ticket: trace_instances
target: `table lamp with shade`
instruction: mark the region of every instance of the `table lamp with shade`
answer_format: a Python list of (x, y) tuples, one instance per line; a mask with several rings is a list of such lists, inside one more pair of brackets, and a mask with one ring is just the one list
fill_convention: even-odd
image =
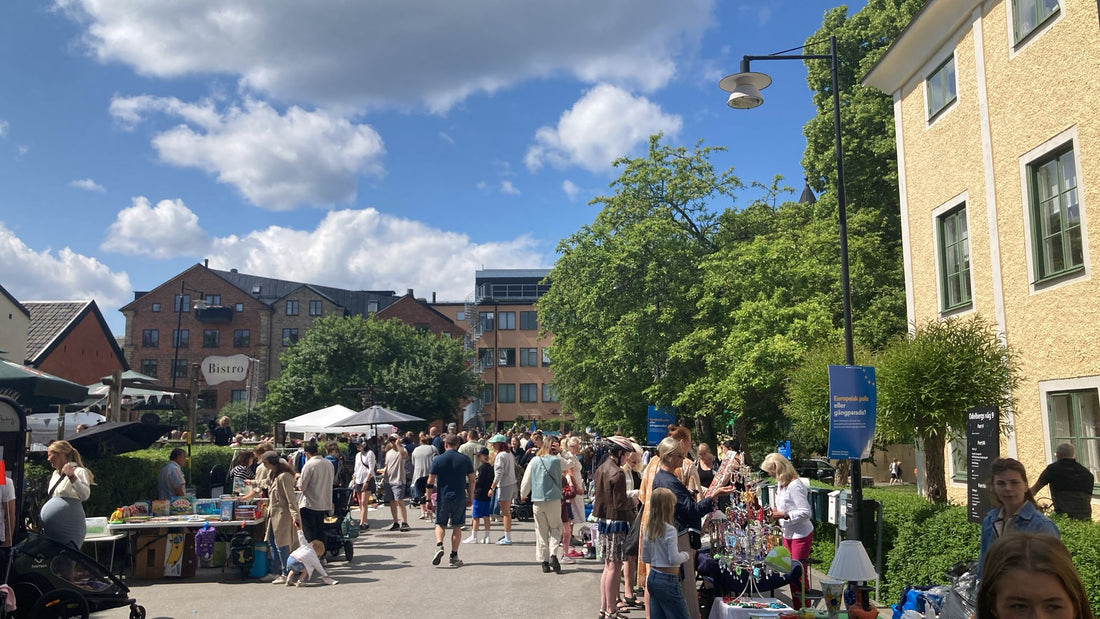
[(838, 545), (828, 572), (830, 578), (849, 582), (848, 616), (852, 619), (872, 619), (878, 616), (878, 611), (870, 603), (869, 595), (870, 587), (865, 585), (866, 581), (877, 580), (879, 576), (866, 551), (861, 542), (857, 540), (844, 540)]

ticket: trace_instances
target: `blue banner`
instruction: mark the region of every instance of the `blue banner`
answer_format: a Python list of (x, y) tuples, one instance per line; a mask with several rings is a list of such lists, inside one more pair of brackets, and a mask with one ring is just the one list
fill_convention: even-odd
[(875, 368), (867, 366), (830, 366), (828, 366), (830, 410), (830, 426), (828, 448), (828, 458), (833, 459), (864, 459), (870, 457), (875, 428), (877, 407)]
[(781, 441), (777, 443), (776, 451), (787, 459), (791, 461), (791, 444), (789, 440)]
[(668, 435), (668, 426), (675, 424), (675, 409), (669, 408), (662, 408), (652, 405), (648, 406), (648, 418), (646, 443), (650, 446), (655, 446)]

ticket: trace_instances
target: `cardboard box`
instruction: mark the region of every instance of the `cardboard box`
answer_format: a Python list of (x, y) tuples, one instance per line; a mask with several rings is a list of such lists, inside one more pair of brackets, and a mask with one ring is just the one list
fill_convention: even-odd
[(134, 577), (138, 579), (163, 579), (166, 547), (166, 538), (164, 533), (160, 531), (144, 533), (137, 534), (134, 544)]

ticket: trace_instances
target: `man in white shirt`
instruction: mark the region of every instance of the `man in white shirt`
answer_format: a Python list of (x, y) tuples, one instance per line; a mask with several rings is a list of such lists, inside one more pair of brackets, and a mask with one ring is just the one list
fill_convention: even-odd
[(160, 471), (158, 481), (158, 500), (168, 500), (175, 496), (185, 496), (185, 477), (181, 466), (186, 463), (186, 451), (180, 448), (175, 448), (170, 452), (169, 461)]
[[(407, 481), (405, 463), (409, 456), (397, 434), (393, 434), (388, 438), (384, 467), (384, 484), (383, 489), (384, 499), (389, 505), (393, 521), (390, 531), (410, 531), (407, 521), (407, 509), (404, 501), (405, 495), (405, 488)], [(397, 518), (400, 511), (400, 520)]]
[(334, 473), (333, 467), (326, 459), (319, 455), (317, 443), (306, 443), (304, 449), (309, 457), (303, 467), (298, 482), (302, 494), (299, 504), (301, 519), (301, 528), (308, 542), (323, 538), (323, 521), (325, 516), (332, 511), (333, 506), (332, 501)]

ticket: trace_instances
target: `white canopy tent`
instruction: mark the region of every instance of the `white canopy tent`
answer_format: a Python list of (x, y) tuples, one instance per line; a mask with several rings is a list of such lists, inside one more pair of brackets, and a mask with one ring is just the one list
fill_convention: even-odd
[[(337, 404), (292, 418), (283, 422), (285, 431), (295, 433), (328, 432), (332, 432), (336, 427), (340, 426), (342, 421), (356, 414), (357, 412), (342, 405)], [(356, 430), (343, 430), (347, 432)]]

